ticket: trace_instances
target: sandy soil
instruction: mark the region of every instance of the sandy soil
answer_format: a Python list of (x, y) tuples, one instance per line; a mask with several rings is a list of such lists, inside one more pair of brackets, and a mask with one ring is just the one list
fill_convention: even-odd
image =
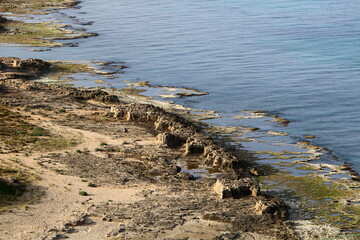
[[(150, 184), (145, 184), (134, 187), (119, 187), (109, 186), (89, 187), (87, 182), (82, 181), (83, 179), (74, 176), (62, 175), (37, 163), (42, 154), (35, 153), (30, 156), (26, 156), (19, 154), (8, 154), (0, 156), (3, 162), (10, 162), (13, 166), (15, 158), (17, 164), (27, 171), (31, 171), (34, 174), (40, 176), (40, 180), (36, 181), (36, 185), (32, 187), (33, 191), (29, 189), (28, 194), (34, 192), (40, 195), (40, 199), (36, 203), (24, 206), (1, 215), (0, 231), (1, 239), (45, 239), (50, 239), (57, 235), (57, 229), (62, 229), (66, 223), (75, 221), (84, 216), (89, 205), (103, 203), (111, 200), (117, 203), (132, 203), (144, 199), (138, 195), (142, 190), (156, 188)], [(77, 149), (94, 148), (99, 146), (101, 142), (115, 143), (120, 141), (105, 135), (66, 127), (62, 127), (49, 123), (42, 124), (38, 124), (53, 130), (57, 133), (78, 138), (81, 136), (81, 144), (77, 145)], [(92, 227), (88, 229), (83, 227), (76, 230), (79, 231), (70, 238), (74, 239), (102, 239), (118, 223), (104, 223), (99, 220), (96, 224), (96, 231), (91, 231)], [(78, 191), (85, 191), (89, 193), (89, 196), (79, 196)], [(96, 220), (86, 219), (87, 223), (95, 224)], [(63, 154), (65, 150), (52, 152), (59, 154)], [(131, 138), (124, 138), (123, 141), (131, 141)], [(69, 151), (75, 151), (73, 148)]]

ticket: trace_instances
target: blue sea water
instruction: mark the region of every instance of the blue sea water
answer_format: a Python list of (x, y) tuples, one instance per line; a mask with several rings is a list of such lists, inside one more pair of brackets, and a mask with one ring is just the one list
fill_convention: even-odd
[[(130, 68), (117, 81), (129, 80), (134, 81), (148, 81), (152, 84), (192, 88), (208, 92), (206, 96), (179, 99), (175, 101), (188, 107), (218, 111), (223, 118), (211, 121), (220, 125), (241, 125), (245, 123), (232, 118), (243, 110), (262, 110), (275, 113), (291, 121), (288, 127), (280, 127), (273, 123), (264, 123), (259, 127), (269, 130), (273, 129), (289, 133), (288, 141), (295, 143), (304, 138), (305, 134), (317, 135), (311, 143), (331, 149), (333, 155), (342, 161), (350, 162), (355, 170), (360, 171), (360, 2), (352, 0), (270, 0), (266, 1), (254, 0), (151, 0), (147, 1), (139, 0), (82, 0), (81, 9), (65, 10), (41, 18), (65, 20), (63, 14), (74, 16), (81, 21), (94, 21), (93, 25), (85, 27), (91, 32), (100, 33), (99, 37), (78, 40), (79, 48), (56, 48), (47, 52), (31, 52), (23, 48), (12, 48), (0, 46), (1, 56), (37, 57), (47, 59), (125, 61)], [(117, 86), (117, 82), (112, 82), (112, 86)]]

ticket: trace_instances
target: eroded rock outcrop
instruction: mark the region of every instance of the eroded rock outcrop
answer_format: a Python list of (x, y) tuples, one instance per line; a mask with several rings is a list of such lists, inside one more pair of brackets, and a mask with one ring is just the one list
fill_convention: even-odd
[(74, 89), (74, 91), (72, 91), (68, 94), (71, 96), (79, 100), (93, 100), (106, 103), (119, 103), (120, 101), (118, 97), (114, 95), (110, 95), (107, 93), (98, 89), (94, 90)]
[(205, 146), (209, 144), (204, 141), (205, 140), (197, 137), (189, 137), (186, 142), (185, 147), (185, 155), (198, 154), (203, 154), (204, 152)]
[(32, 58), (23, 60), (18, 58), (12, 57), (0, 57), (0, 79), (30, 79), (38, 77), (42, 73), (50, 69), (51, 64), (50, 63), (37, 59)]
[[(124, 119), (127, 121), (143, 124), (151, 127), (159, 134), (159, 138), (170, 147), (181, 146), (184, 148), (184, 155), (197, 155), (203, 160), (205, 164), (211, 165), (218, 168), (235, 170), (244, 164), (239, 158), (220, 147), (211, 139), (206, 135), (201, 133), (199, 129), (191, 123), (178, 115), (170, 113), (156, 106), (144, 104), (130, 104), (123, 107), (111, 107), (111, 113), (117, 118)], [(240, 173), (245, 171), (236, 171)]]
[(283, 219), (285, 217), (286, 213), (286, 209), (287, 207), (285, 203), (282, 199), (276, 198), (268, 198), (266, 199), (258, 200), (254, 207), (257, 214), (260, 215), (269, 214), (279, 219)]
[[(149, 127), (158, 135), (158, 139), (171, 148), (178, 147), (182, 147), (184, 151), (184, 156), (197, 156), (206, 164), (221, 169), (226, 169), (231, 171), (241, 177), (249, 175), (245, 169), (246, 163), (238, 157), (221, 147), (205, 134), (201, 134), (201, 129), (196, 126), (191, 122), (176, 114), (168, 112), (161, 108), (152, 105), (135, 103), (131, 104), (122, 103), (117, 96), (109, 94), (99, 89), (92, 90), (86, 89), (82, 89), (66, 88), (58, 86), (48, 86), (54, 90), (54, 89), (65, 96), (76, 99), (80, 101), (87, 100), (93, 100), (105, 103), (116, 104), (111, 109), (111, 113), (117, 118)], [(13, 86), (19, 89), (26, 90), (36, 90), (40, 83), (31, 83), (26, 80), (36, 77), (50, 68), (50, 63), (40, 60), (31, 58), (23, 60), (18, 58), (3, 58), (0, 58), (0, 65), (4, 70), (0, 72), (0, 79), (6, 79), (6, 86)]]
[(249, 178), (242, 178), (238, 180), (224, 179), (218, 179), (214, 185), (214, 189), (217, 194), (218, 194), (220, 198), (239, 198), (245, 196), (252, 196), (254, 197), (259, 196), (260, 192), (260, 188), (257, 182), (256, 182)]
[(12, 57), (0, 57), (0, 62), (8, 68), (12, 68), (24, 70), (30, 70), (43, 71), (48, 69), (51, 65), (51, 64), (42, 60), (38, 59), (31, 58), (29, 59), (23, 59)]
[(178, 136), (171, 133), (165, 132), (166, 133), (161, 133), (157, 135), (157, 140), (160, 141), (168, 146), (168, 147), (173, 148), (181, 146), (184, 144), (184, 139), (183, 139)]

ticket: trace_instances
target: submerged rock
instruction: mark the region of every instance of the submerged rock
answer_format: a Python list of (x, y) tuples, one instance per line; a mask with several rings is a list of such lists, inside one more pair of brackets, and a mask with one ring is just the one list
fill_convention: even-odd
[(275, 121), (282, 125), (282, 126), (287, 127), (290, 122), (289, 120), (283, 118), (276, 115), (275, 115), (273, 116), (272, 116), (274, 120)]

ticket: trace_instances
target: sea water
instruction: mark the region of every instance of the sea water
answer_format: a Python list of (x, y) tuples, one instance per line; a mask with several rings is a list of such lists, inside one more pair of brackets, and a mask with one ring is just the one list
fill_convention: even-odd
[[(252, 0), (151, 0), (147, 1), (139, 0), (83, 0), (80, 9), (64, 10), (40, 18), (47, 20), (60, 20), (74, 24), (83, 22), (94, 21), (93, 25), (86, 25), (87, 31), (100, 33), (98, 37), (76, 40), (80, 46), (73, 48), (56, 48), (46, 52), (32, 52), (28, 49), (0, 46), (1, 56), (36, 57), (45, 59), (123, 61), (130, 67), (120, 78), (111, 82), (112, 87), (122, 87), (124, 80), (133, 81), (148, 81), (154, 85), (184, 87), (207, 91), (209, 95), (178, 99), (174, 102), (193, 108), (217, 111), (222, 118), (210, 122), (225, 126), (238, 126), (259, 127), (262, 131), (275, 130), (290, 134), (281, 142), (294, 143), (303, 140), (306, 134), (317, 136), (310, 143), (329, 148), (331, 157), (351, 163), (353, 168), (360, 173), (360, 21), (360, 2), (352, 0), (270, 0), (266, 1)], [(243, 121), (233, 118), (244, 110), (255, 110), (268, 111), (291, 121), (287, 127), (282, 127), (271, 121)], [(75, 16), (78, 23), (73, 23), (74, 19), (66, 16)], [(251, 150), (251, 144), (242, 144)]]

